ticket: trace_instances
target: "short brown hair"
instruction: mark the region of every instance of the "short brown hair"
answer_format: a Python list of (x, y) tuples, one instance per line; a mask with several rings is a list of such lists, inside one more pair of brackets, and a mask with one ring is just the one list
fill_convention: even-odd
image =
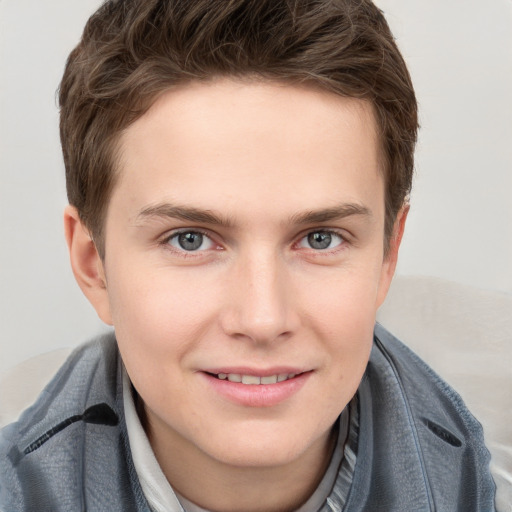
[(381, 139), (386, 188), (385, 246), (389, 242), (395, 218), (411, 190), (414, 150), (418, 128), (416, 99), (408, 71), (381, 11), (369, 0), (109, 0), (89, 19), (80, 42), (69, 56), (60, 88), (60, 129), (65, 165), (68, 198), (93, 236), (100, 254), (104, 256), (103, 224), (107, 206), (116, 178), (116, 145), (122, 131), (147, 111), (160, 94), (179, 84), (221, 76), (244, 77), (250, 75), (286, 83), (311, 85), (344, 96), (367, 99), (372, 103)]

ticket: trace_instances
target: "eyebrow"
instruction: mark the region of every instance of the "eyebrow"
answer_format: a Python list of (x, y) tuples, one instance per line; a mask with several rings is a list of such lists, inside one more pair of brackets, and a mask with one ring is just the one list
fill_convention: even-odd
[(347, 217), (354, 216), (372, 217), (371, 210), (365, 206), (354, 203), (345, 203), (336, 207), (306, 212), (297, 214), (291, 217), (291, 223), (298, 224), (310, 224), (323, 223), (342, 219)]
[(228, 218), (222, 217), (208, 210), (204, 210), (192, 207), (179, 206), (168, 203), (162, 203), (154, 205), (148, 206), (142, 209), (138, 214), (136, 218), (137, 224), (147, 218), (155, 217), (179, 219), (181, 220), (199, 223), (218, 225), (225, 227), (233, 227), (233, 222)]
[[(219, 215), (209, 210), (204, 210), (192, 207), (175, 205), (168, 203), (160, 203), (145, 207), (137, 214), (135, 223), (139, 224), (146, 219), (154, 217), (178, 219), (191, 222), (223, 226), (221, 227), (232, 228), (235, 224), (230, 218)], [(298, 213), (290, 217), (289, 223), (299, 225), (322, 223), (342, 219), (351, 216), (361, 216), (372, 217), (371, 210), (362, 205), (354, 203), (345, 203), (335, 207)]]

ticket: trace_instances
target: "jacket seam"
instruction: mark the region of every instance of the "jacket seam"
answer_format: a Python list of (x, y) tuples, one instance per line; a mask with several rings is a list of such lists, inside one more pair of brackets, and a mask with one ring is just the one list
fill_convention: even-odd
[(431, 512), (435, 512), (435, 504), (432, 491), (432, 487), (426, 469), (423, 452), (423, 448), (419, 438), (417, 425), (411, 410), (409, 398), (402, 380), (397, 369), (393, 358), (376, 333), (374, 336), (375, 342), (384, 357), (389, 364), (400, 390), (408, 419), (411, 426), (411, 429), (414, 441), (420, 461), (421, 468), (429, 506)]

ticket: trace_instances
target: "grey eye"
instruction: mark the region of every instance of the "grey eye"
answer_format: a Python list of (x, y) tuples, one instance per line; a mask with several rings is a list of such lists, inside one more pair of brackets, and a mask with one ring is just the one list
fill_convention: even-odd
[(330, 231), (314, 231), (305, 236), (300, 242), (300, 247), (318, 250), (332, 249), (342, 244), (344, 240), (340, 235), (334, 232)]
[(316, 232), (308, 234), (308, 243), (312, 248), (321, 250), (329, 247), (331, 243), (332, 237), (330, 233), (324, 232)]
[(213, 245), (213, 242), (206, 236), (199, 232), (193, 231), (189, 231), (176, 234), (169, 239), (169, 244), (178, 250), (189, 251), (187, 252), (210, 249)]
[(191, 251), (196, 250), (201, 247), (203, 240), (203, 235), (200, 233), (183, 233), (178, 236), (178, 243), (182, 249)]

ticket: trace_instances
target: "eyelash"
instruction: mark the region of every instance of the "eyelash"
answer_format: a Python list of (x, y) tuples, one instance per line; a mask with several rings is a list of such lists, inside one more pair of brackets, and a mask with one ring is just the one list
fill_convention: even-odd
[(166, 235), (159, 243), (160, 245), (176, 254), (178, 254), (182, 257), (189, 258), (200, 257), (204, 255), (205, 250), (201, 251), (188, 251), (184, 249), (178, 249), (171, 246), (170, 242), (181, 235), (190, 234), (200, 234), (204, 237), (210, 240), (213, 245), (220, 247), (220, 244), (216, 243), (210, 232), (197, 228), (193, 229), (182, 229), (178, 230)]
[(311, 235), (316, 234), (328, 235), (331, 239), (332, 242), (332, 237), (336, 237), (340, 239), (340, 243), (332, 248), (316, 249), (312, 247), (304, 247), (305, 249), (309, 249), (316, 255), (331, 254), (340, 250), (344, 248), (348, 242), (346, 235), (336, 230), (328, 229), (314, 229), (307, 232), (299, 237), (298, 241), (294, 244), (295, 246), (299, 245), (306, 239)]
[[(171, 246), (170, 242), (181, 235), (188, 234), (200, 234), (204, 237), (210, 240), (213, 245), (216, 246), (217, 250), (222, 250), (221, 244), (217, 243), (211, 233), (200, 228), (195, 228), (191, 229), (181, 229), (166, 235), (158, 244), (162, 246), (176, 254), (178, 254), (182, 257), (187, 258), (202, 257), (209, 249), (194, 251), (181, 250)], [(331, 249), (315, 249), (311, 247), (305, 249), (309, 251), (316, 256), (327, 255), (332, 254), (345, 249), (350, 242), (348, 235), (337, 230), (329, 229), (313, 229), (299, 235), (293, 245), (293, 247), (298, 247), (300, 243), (310, 235), (317, 233), (339, 237), (341, 241), (338, 245)]]

